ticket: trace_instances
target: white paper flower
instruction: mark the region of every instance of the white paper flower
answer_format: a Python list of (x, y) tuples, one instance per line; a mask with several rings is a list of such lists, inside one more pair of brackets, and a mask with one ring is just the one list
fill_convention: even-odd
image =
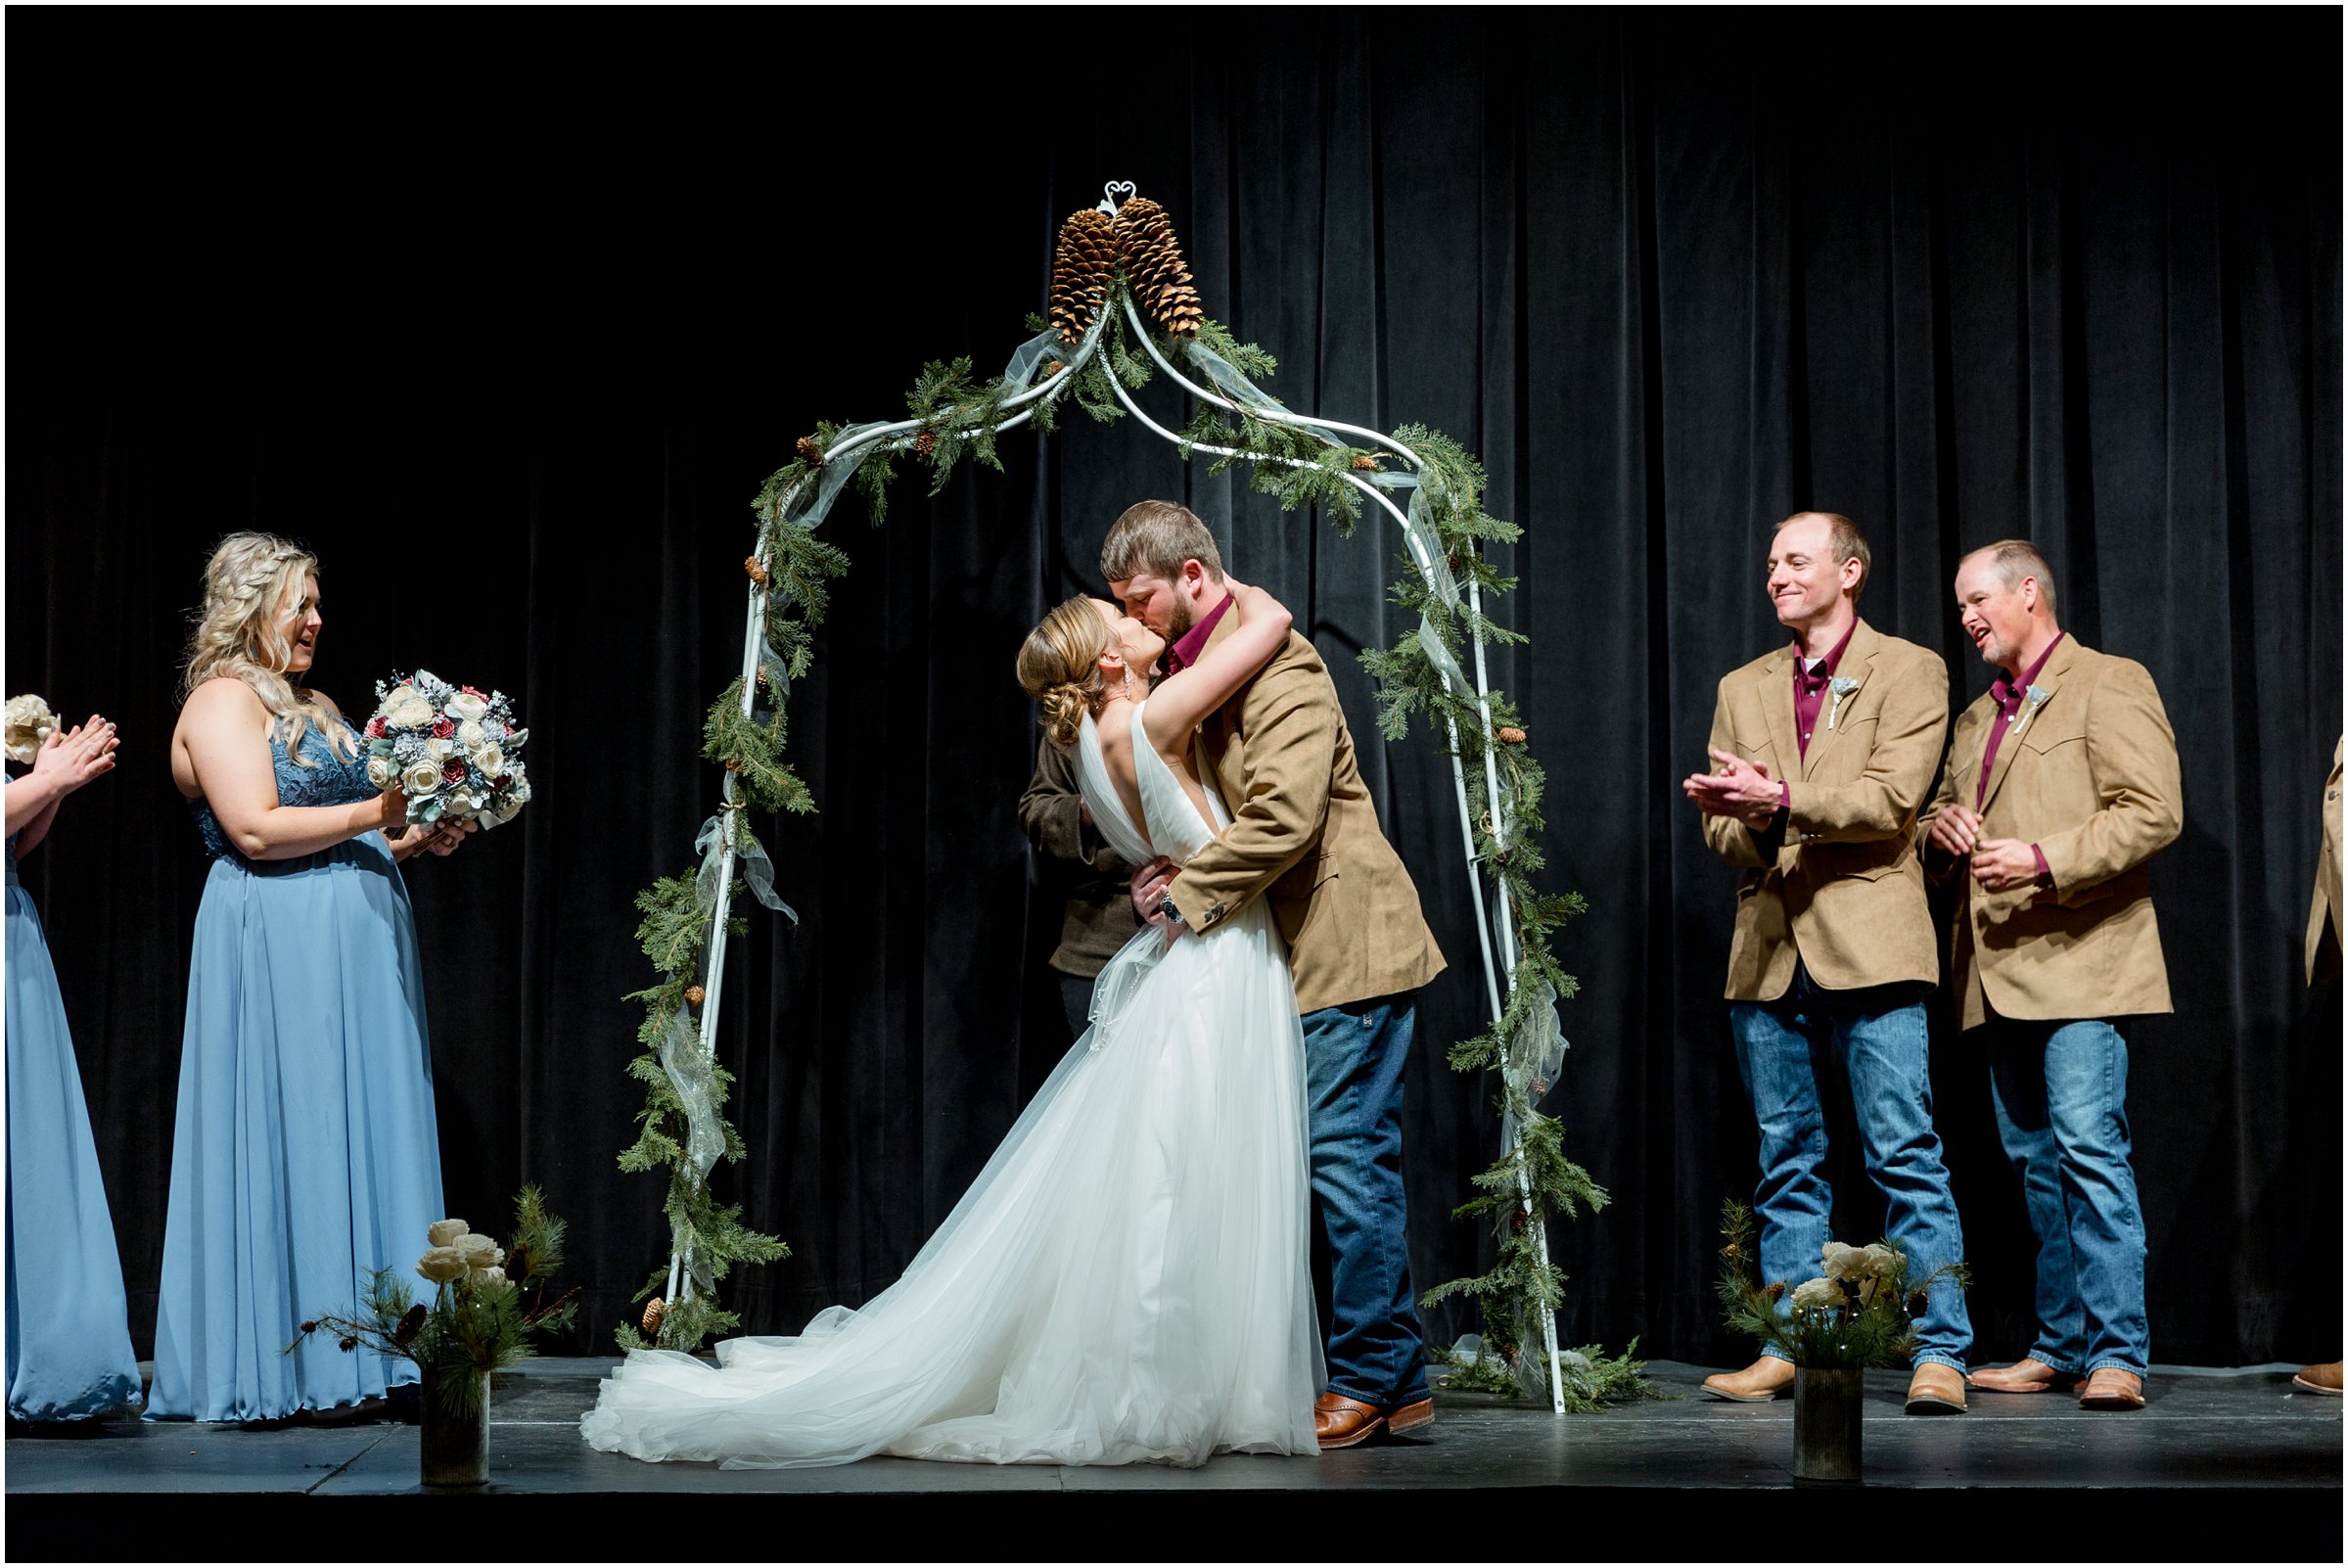
[(400, 785), (405, 794), (412, 799), (419, 799), (436, 793), (443, 782), (439, 764), (427, 760), (414, 762), (404, 769), (400, 776)]
[(9, 760), (24, 764), (33, 762), (46, 736), (57, 728), (57, 720), (45, 701), (37, 695), (23, 694), (7, 700), (5, 712), (5, 751)]
[(1867, 1271), (1877, 1279), (1888, 1279), (1906, 1267), (1906, 1256), (1883, 1244), (1877, 1243), (1865, 1247), (1863, 1255)]
[(503, 1262), (504, 1252), (489, 1236), (470, 1232), (457, 1238), (452, 1247), (461, 1256), (468, 1269), (479, 1270), (498, 1266)]
[(467, 1277), (468, 1286), (477, 1289), (493, 1285), (501, 1286), (507, 1283), (507, 1277), (501, 1267), (491, 1267), (472, 1270)]
[(457, 743), (452, 739), (444, 737), (434, 737), (427, 743), (426, 754), (434, 760), (443, 762), (459, 755)]
[(486, 743), (489, 737), (482, 721), (469, 719), (457, 724), (456, 739), (468, 752), (475, 751)]
[(506, 761), (502, 749), (494, 744), (487, 744), (473, 752), (471, 758), (473, 764), (485, 777), (493, 779), (505, 773)]
[(431, 704), (412, 684), (403, 684), (391, 691), (383, 706), (381, 715), (389, 727), (409, 728), (431, 723), (436, 715)]
[(451, 1218), (433, 1222), (428, 1228), (428, 1237), (430, 1245), (436, 1248), (453, 1247), (459, 1239), (469, 1233), (469, 1225), (464, 1220)]
[(1791, 1306), (1796, 1309), (1839, 1308), (1845, 1305), (1846, 1297), (1841, 1285), (1830, 1279), (1821, 1277), (1810, 1280), (1795, 1289), (1791, 1298)]
[(436, 1246), (421, 1256), (416, 1270), (428, 1280), (437, 1283), (444, 1283), (456, 1280), (469, 1272), (464, 1254), (452, 1246)]
[(371, 756), (367, 762), (367, 774), (370, 785), (379, 790), (391, 788), (399, 776), (399, 770), (393, 760), (386, 756)]
[(1861, 1279), (1871, 1271), (1865, 1250), (1829, 1240), (1821, 1249), (1822, 1272), (1827, 1279), (1839, 1281)]
[(473, 693), (460, 691), (448, 700), (445, 710), (450, 717), (460, 720), (478, 720), (486, 715), (488, 706), (486, 700)]

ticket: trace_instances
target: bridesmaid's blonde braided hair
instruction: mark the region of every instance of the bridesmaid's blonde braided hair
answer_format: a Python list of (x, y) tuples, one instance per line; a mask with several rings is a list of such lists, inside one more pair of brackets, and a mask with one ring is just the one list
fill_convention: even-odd
[(339, 756), (352, 749), (342, 727), (328, 722), (328, 712), (306, 687), (295, 687), (287, 677), (293, 648), (278, 623), (290, 596), (299, 594), (304, 577), (318, 573), (317, 558), (301, 546), (270, 534), (243, 530), (223, 537), (207, 564), (205, 599), (189, 643), (180, 689), (182, 702), (206, 680), (226, 676), (244, 681), (269, 709), (288, 753), (299, 765), (311, 765), (300, 757), (300, 740), (309, 724), (317, 724)]

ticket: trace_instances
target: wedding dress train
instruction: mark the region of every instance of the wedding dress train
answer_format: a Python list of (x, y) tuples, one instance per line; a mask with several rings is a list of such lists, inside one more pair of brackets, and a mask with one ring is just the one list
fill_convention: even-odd
[[(1322, 1371), (1308, 1265), (1308, 1179), (1303, 1048), (1284, 946), (1261, 900), (1206, 938), (1141, 931), (1096, 982), (1091, 1028), (1059, 1064), (971, 1187), (899, 1279), (859, 1310), (826, 1308), (799, 1337), (731, 1339), (716, 1346), (717, 1366), (678, 1352), (633, 1352), (606, 1382), (581, 1430), (595, 1448), (647, 1459), (715, 1460), (730, 1468), (842, 1463), (876, 1453), (960, 1461), (1202, 1464), (1217, 1452), (1317, 1453), (1311, 1412)], [(1082, 791), (1106, 838), (1134, 864), (1161, 853), (1180, 863), (1215, 832), (1147, 741), (1136, 705), (1132, 742), (1147, 832), (1137, 831), (1109, 779), (1091, 719), (1079, 741)]]

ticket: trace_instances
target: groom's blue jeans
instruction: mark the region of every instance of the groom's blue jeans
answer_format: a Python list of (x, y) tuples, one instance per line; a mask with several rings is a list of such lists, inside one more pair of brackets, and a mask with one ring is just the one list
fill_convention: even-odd
[[(1730, 1004), (1739, 1067), (1761, 1128), (1761, 1179), (1756, 1195), (1763, 1279), (1793, 1287), (1821, 1273), (1821, 1246), (1830, 1239), (1831, 1192), (1822, 1171), (1827, 1141), (1821, 1085), (1839, 1067), (1847, 1075), (1866, 1168), (1887, 1207), (1885, 1233), (1908, 1257), (1912, 1281), (1964, 1257), (1961, 1230), (1932, 1116), (1927, 1029), (1920, 983), (1831, 992), (1815, 984), (1800, 964), (1786, 993), (1774, 1002)], [(1938, 1361), (1963, 1372), (1972, 1338), (1963, 1291), (1945, 1279), (1931, 1290), (1917, 1328), (1916, 1364)]]
[(1327, 1349), (1329, 1391), (1384, 1408), (1423, 1399), (1427, 1395), (1422, 1335), (1410, 1282), (1406, 1244), (1401, 1123), (1404, 1069), (1414, 1027), (1413, 995), (1407, 993), (1319, 1010), (1302, 1016), (1310, 1108), (1311, 1177), (1332, 1257), (1332, 1327)]

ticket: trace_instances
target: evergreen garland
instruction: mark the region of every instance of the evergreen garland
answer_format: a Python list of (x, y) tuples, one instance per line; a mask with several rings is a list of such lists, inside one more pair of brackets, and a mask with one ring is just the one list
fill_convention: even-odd
[[(1454, 1071), (1499, 1073), (1498, 1109), (1521, 1132), (1516, 1144), (1473, 1180), (1478, 1192), (1453, 1217), (1502, 1216), (1493, 1268), (1429, 1289), (1422, 1306), (1462, 1295), (1477, 1304), (1492, 1353), (1464, 1361), (1441, 1349), (1450, 1384), (1510, 1395), (1546, 1391), (1547, 1360), (1528, 1350), (1561, 1303), (1565, 1276), (1545, 1255), (1547, 1218), (1604, 1207), (1608, 1194), (1564, 1153), (1562, 1125), (1535, 1108), (1542, 1092), (1519, 1058), (1537, 1012), (1579, 990), (1550, 948), (1553, 932), (1587, 908), (1581, 895), (1540, 892), (1542, 768), (1524, 743), (1521, 715), (1496, 691), (1488, 699), (1490, 717), (1447, 684), (1414, 629), (1390, 648), (1360, 655), (1377, 687), (1380, 733), (1401, 740), (1414, 715), (1449, 723), (1464, 767), (1480, 778), (1488, 754), (1499, 774), (1503, 819), (1495, 823), (1484, 791), (1471, 790), (1477, 858), (1507, 895), (1519, 953), (1501, 1020), (1449, 1051)], [(698, 968), (714, 910), (700, 904), (691, 871), (640, 894), (640, 938), (663, 982), (632, 996), (648, 1004), (632, 1074), (648, 1085), (640, 1137), (622, 1157), (622, 1170), (672, 1169), (667, 1211), (680, 1246), (695, 1246), (719, 1279), (733, 1263), (764, 1263), (788, 1255), (784, 1243), (743, 1225), (738, 1206), (719, 1207), (683, 1157), (684, 1110), (659, 1062), (658, 1044)], [(1211, 474), (1248, 462), (1253, 487), (1290, 509), (1315, 506), (1348, 537), (1358, 520), (1361, 494), (1349, 480), (1381, 470), (1392, 455), (1263, 416), (1242, 388), (1218, 386), (1239, 411), (1203, 404), (1179, 437), (1182, 453), (1217, 447)], [(846, 553), (817, 538), (805, 510), (846, 427), (825, 422), (761, 487), (752, 504), (761, 523), (757, 561), (770, 573), (765, 632), (776, 661), (790, 680), (806, 673), (832, 580), (848, 570)], [(995, 441), (1019, 388), (998, 377), (980, 383), (967, 356), (925, 364), (906, 399), (916, 429), (867, 444), (853, 480), (875, 527), (885, 520), (895, 453), (909, 452), (930, 469), (934, 496), (964, 462), (1001, 469)], [(1483, 557), (1482, 545), (1514, 541), (1522, 530), (1482, 510), (1485, 476), (1475, 457), (1441, 432), (1411, 424), (1394, 436), (1420, 458), (1424, 511), (1456, 582), (1497, 596), (1516, 584)], [(785, 761), (783, 692), (764, 691), (760, 710), (744, 715), (738, 679), (710, 711), (704, 756), (724, 765), (759, 811), (813, 810), (813, 796)], [(1127, 338), (1128, 280), (1121, 269), (1105, 293), (1093, 351), (1050, 373), (1043, 395), (1021, 406), (1038, 431), (1053, 431), (1064, 397), (1101, 424), (1125, 416), (1116, 392), (1146, 386), (1155, 367)], [(1524, 635), (1440, 594), (1406, 562), (1390, 594), (1404, 611), (1418, 616), (1454, 659), (1473, 642), (1523, 643)], [(1623, 1357), (1607, 1359), (1593, 1346), (1565, 1354), (1567, 1407), (1592, 1410), (1623, 1399), (1651, 1397), (1633, 1344)], [(659, 1319), (658, 1345), (689, 1350), (739, 1321), (699, 1291)], [(1277, 360), (1210, 318), (1198, 322), (1195, 341), (1245, 378), (1269, 377)], [(724, 1122), (727, 1160), (741, 1158), (740, 1136)], [(1186, 350), (1171, 334), (1158, 342), (1170, 363)], [(646, 1343), (630, 1325), (618, 1333), (628, 1349)], [(635, 1299), (650, 1297), (667, 1277), (661, 1268)], [(1049, 331), (1041, 316), (1029, 316), (1030, 331)]]

